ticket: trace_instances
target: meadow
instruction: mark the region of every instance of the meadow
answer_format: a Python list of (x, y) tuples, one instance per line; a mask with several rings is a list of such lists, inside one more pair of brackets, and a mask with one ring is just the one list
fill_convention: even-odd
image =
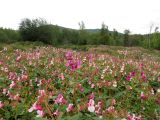
[(6, 44), (0, 46), (0, 120), (45, 120), (49, 119), (56, 120), (97, 120), (101, 119), (108, 120), (160, 120), (160, 51), (152, 50), (147, 50), (140, 47), (130, 47), (100, 46), (74, 46), (68, 47), (64, 46), (56, 48), (51, 46), (31, 44), (24, 44), (17, 43), (8, 45)]

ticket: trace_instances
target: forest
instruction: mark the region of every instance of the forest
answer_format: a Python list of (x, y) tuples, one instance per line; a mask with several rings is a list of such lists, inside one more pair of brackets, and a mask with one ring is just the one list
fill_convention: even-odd
[(67, 28), (61, 26), (49, 24), (46, 20), (41, 18), (33, 19), (24, 18), (19, 25), (19, 29), (17, 30), (10, 29), (4, 28), (0, 28), (0, 42), (3, 43), (12, 43), (20, 41), (30, 41), (34, 42), (37, 41), (56, 46), (59, 45), (101, 45), (120, 46), (131, 47), (135, 46), (139, 46), (150, 49), (160, 49), (160, 32), (158, 31), (158, 27), (153, 28), (152, 26), (148, 34), (132, 34), (129, 29), (124, 30), (123, 34), (119, 32), (115, 29), (111, 30), (110, 31), (108, 26), (104, 23), (102, 23), (101, 28), (102, 29), (86, 29), (85, 27), (85, 23), (82, 21), (78, 23), (79, 25), (79, 30)]

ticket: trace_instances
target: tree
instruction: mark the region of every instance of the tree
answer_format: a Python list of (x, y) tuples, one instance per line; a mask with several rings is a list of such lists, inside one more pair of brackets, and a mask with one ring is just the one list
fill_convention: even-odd
[(105, 45), (109, 45), (110, 44), (109, 37), (109, 33), (108, 26), (106, 26), (103, 22), (101, 27), (100, 34), (100, 43)]
[(58, 28), (56, 26), (50, 25), (42, 25), (44, 26), (39, 26), (37, 29), (37, 39), (36, 37), (37, 40), (47, 44), (51, 44), (55, 45), (58, 44), (58, 40), (59, 36), (58, 38), (59, 33)]
[(116, 29), (113, 29), (113, 31), (111, 35), (110, 42), (111, 40), (110, 44), (111, 42), (111, 45), (118, 45), (119, 44), (118, 37), (118, 33)]
[(159, 30), (158, 32), (159, 27), (155, 27), (154, 33), (152, 35), (152, 39), (151, 43), (152, 47), (156, 49), (160, 49), (160, 35)]
[(148, 37), (148, 46), (150, 49), (151, 45), (151, 33), (154, 26), (153, 22), (152, 24), (151, 22), (150, 27)]
[(125, 30), (124, 31), (124, 46), (129, 46), (129, 35), (130, 31), (127, 29)]
[(78, 41), (78, 44), (83, 45), (87, 44), (87, 33), (85, 29), (85, 25), (83, 21), (79, 22), (79, 31), (80, 37)]
[(78, 23), (80, 28), (78, 28), (82, 31), (85, 29), (85, 25), (83, 21), (82, 21)]
[(26, 41), (37, 41), (38, 31), (38, 27), (45, 25), (47, 25), (47, 23), (44, 19), (40, 18), (31, 20), (27, 18), (26, 18), (22, 20), (19, 26), (19, 30), (23, 40)]

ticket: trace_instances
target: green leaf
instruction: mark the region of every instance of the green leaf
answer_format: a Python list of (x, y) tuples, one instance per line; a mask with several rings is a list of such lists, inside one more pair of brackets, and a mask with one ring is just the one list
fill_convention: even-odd
[(121, 91), (123, 92), (119, 92), (113, 97), (117, 99), (119, 98), (125, 94), (126, 94), (126, 91)]

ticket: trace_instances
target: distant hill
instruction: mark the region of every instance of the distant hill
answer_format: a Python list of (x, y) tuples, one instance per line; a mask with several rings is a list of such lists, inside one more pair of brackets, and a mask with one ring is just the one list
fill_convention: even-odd
[(85, 29), (86, 31), (92, 33), (96, 33), (100, 32), (100, 29)]
[[(50, 24), (47, 26), (57, 27), (61, 30), (64, 29), (74, 31), (78, 31), (80, 29), (77, 29), (69, 28), (57, 25)], [(92, 33), (96, 33), (100, 32), (101, 29), (97, 28), (95, 29), (85, 29), (87, 32)], [(110, 31), (108, 32), (113, 33), (113, 31)], [(119, 32), (118, 32), (120, 34), (124, 34)]]
[[(85, 29), (87, 32), (92, 33), (96, 33), (100, 32), (101, 29), (97, 29), (99, 28), (95, 29)], [(123, 33), (118, 32), (118, 34), (122, 35)], [(111, 33), (113, 33), (113, 31), (108, 31)]]

